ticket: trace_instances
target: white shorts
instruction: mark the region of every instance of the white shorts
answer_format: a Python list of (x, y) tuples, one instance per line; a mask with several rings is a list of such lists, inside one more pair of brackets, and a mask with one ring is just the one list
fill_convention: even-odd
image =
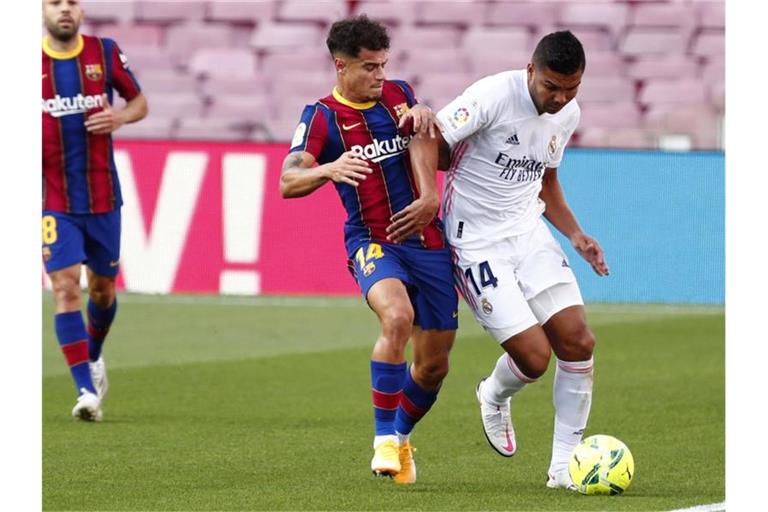
[(570, 306), (583, 304), (583, 300), (567, 257), (542, 219), (535, 228), (524, 234), (507, 238), (481, 249), (452, 249), (458, 286), (479, 323), (500, 343), (538, 323), (542, 326), (554, 314)]

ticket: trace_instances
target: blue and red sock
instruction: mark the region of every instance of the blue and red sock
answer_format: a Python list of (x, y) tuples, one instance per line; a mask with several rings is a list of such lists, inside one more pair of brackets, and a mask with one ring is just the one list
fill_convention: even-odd
[(425, 390), (414, 381), (410, 371), (407, 371), (400, 402), (396, 412), (395, 427), (397, 433), (403, 435), (408, 435), (414, 427), (429, 410), (435, 402), (437, 398), (439, 390)]
[(62, 352), (66, 360), (75, 383), (78, 394), (83, 388), (95, 394), (96, 390), (92, 382), (89, 367), (88, 338), (82, 316), (79, 310), (71, 312), (55, 314), (55, 329)]
[(99, 308), (93, 301), (89, 300), (87, 305), (88, 321), (87, 331), (88, 337), (88, 353), (91, 361), (96, 361), (100, 357), (104, 340), (108, 332), (116, 313), (117, 305), (117, 299), (115, 298), (111, 305), (105, 309)]
[(375, 436), (390, 435), (395, 435), (395, 418), (407, 369), (406, 363), (395, 364), (375, 361), (371, 361), (372, 398), (374, 413)]

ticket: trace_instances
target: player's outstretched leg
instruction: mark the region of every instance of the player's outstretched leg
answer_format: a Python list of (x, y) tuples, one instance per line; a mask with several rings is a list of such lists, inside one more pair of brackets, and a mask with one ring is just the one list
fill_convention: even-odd
[(548, 473), (547, 486), (551, 488), (562, 488), (575, 489), (568, 474), (568, 465), (572, 451), (581, 440), (588, 421), (591, 405), (593, 381), (593, 361), (594, 337), (587, 326), (583, 306), (572, 306), (561, 311), (552, 317), (544, 326), (557, 358), (557, 363), (553, 389), (553, 400), (555, 408), (554, 430), (551, 461)]
[(500, 345), (507, 351), (498, 358), (494, 369), (490, 376), (481, 380), (476, 387), (476, 395), (479, 402), (484, 433), (491, 447), (502, 456), (511, 457), (517, 450), (515, 434), (511, 419), (511, 398), (528, 384), (535, 382), (546, 370), (551, 352), (544, 333), (537, 324), (510, 338)]

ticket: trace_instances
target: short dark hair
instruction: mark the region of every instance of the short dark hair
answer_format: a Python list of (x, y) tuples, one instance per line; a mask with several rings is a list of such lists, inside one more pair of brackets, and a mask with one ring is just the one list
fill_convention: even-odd
[(385, 50), (389, 49), (390, 40), (385, 26), (368, 18), (365, 14), (356, 16), (337, 21), (331, 26), (326, 42), (331, 55), (342, 53), (351, 57), (357, 57), (362, 48), (374, 51)]
[(561, 74), (570, 75), (580, 71), (584, 71), (586, 63), (584, 50), (581, 43), (574, 34), (567, 30), (548, 34), (540, 40), (535, 49), (532, 58), (534, 65), (541, 67), (545, 67), (553, 71)]

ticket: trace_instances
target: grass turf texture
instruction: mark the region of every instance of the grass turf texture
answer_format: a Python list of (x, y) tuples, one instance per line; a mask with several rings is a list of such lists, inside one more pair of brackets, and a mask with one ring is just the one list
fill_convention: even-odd
[(44, 295), (43, 408), (43, 509), (50, 510), (665, 510), (724, 500), (724, 317), (722, 308), (588, 305), (589, 322), (598, 339), (592, 415), (586, 434), (608, 433), (628, 444), (636, 460), (636, 477), (626, 494), (616, 497), (588, 497), (544, 488), (552, 435), (552, 365), (542, 381), (525, 389), (512, 404), (520, 450), (511, 460), (496, 455), (483, 436), (474, 390), (478, 378), (488, 373), (501, 350), (463, 307), (449, 375), (435, 406), (413, 433), (419, 482), (409, 487), (370, 476), (372, 424), (368, 362), (378, 326), (372, 313), (355, 299), (231, 299), (211, 297), (171, 297), (121, 296), (117, 320), (105, 347), (111, 385), (101, 425), (76, 422), (70, 417), (75, 391), (52, 331), (52, 298)]

